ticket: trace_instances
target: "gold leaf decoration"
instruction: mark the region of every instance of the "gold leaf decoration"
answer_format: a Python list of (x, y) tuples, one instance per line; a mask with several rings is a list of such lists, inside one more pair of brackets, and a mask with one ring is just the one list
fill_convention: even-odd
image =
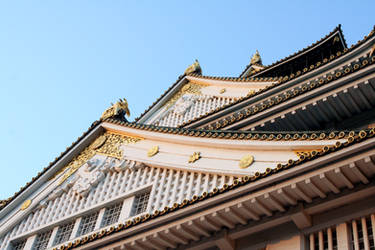
[(121, 135), (108, 132), (106, 132), (95, 140), (78, 155), (75, 157), (64, 167), (57, 173), (56, 173), (54, 177), (68, 169), (59, 181), (59, 185), (66, 181), (70, 176), (74, 173), (86, 162), (96, 154), (100, 154), (109, 156), (121, 159), (123, 155), (121, 147), (123, 144), (135, 143), (142, 139), (140, 138), (125, 135)]
[(149, 157), (151, 157), (155, 155), (159, 152), (159, 146), (155, 145), (157, 146), (154, 146), (148, 150), (147, 155)]
[(242, 169), (244, 169), (250, 166), (254, 161), (254, 157), (251, 155), (244, 155), (246, 156), (242, 157), (239, 163), (239, 167)]
[(193, 163), (201, 158), (200, 152), (195, 152), (189, 157), (189, 161), (187, 162), (192, 163)]
[(168, 109), (182, 96), (187, 93), (197, 95), (201, 95), (201, 88), (206, 85), (200, 84), (199, 84), (188, 82), (190, 83), (185, 84), (170, 100), (165, 104), (166, 109)]
[(32, 201), (29, 199), (27, 200), (21, 205), (20, 210), (25, 210), (31, 205)]

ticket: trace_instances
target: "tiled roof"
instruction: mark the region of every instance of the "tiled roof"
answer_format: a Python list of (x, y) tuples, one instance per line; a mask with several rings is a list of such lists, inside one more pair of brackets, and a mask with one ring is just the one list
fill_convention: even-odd
[[(265, 71), (274, 66), (282, 63), (294, 57), (296, 57), (300, 55), (313, 47), (321, 43), (325, 42), (326, 39), (330, 37), (337, 32), (339, 32), (340, 35), (343, 39), (344, 47), (347, 48), (347, 45), (343, 35), (343, 33), (341, 29), (341, 24), (339, 24), (335, 29), (324, 37), (314, 43), (309, 46), (305, 47), (305, 48), (296, 52), (295, 53), (288, 56), (271, 64), (271, 65), (266, 66), (262, 69), (261, 70), (256, 72), (255, 74), (259, 74)], [(249, 65), (247, 65), (245, 69), (240, 75), (243, 75), (248, 69), (251, 65), (250, 63)]]
[[(220, 139), (252, 140), (272, 140), (276, 141), (283, 140), (312, 140), (335, 139), (347, 138), (352, 136), (356, 133), (353, 131), (336, 131), (294, 132), (280, 132), (275, 133), (269, 132), (243, 131), (199, 130), (181, 128), (165, 127), (161, 127), (152, 125), (148, 125), (116, 119), (109, 118), (104, 121), (119, 125), (142, 130), (181, 135), (195, 137), (215, 138)], [(68, 147), (46, 167), (34, 177), (24, 186), (12, 196), (5, 200), (0, 200), (0, 211), (5, 207), (32, 184), (36, 181), (54, 165), (58, 161), (63, 157), (89, 133), (100, 124), (100, 121), (95, 121), (89, 128), (87, 131)]]
[(104, 229), (99, 232), (95, 232), (65, 244), (58, 248), (54, 248), (54, 250), (71, 249), (85, 244), (115, 233), (135, 226), (144, 222), (146, 222), (177, 210), (182, 209), (188, 206), (221, 194), (222, 193), (227, 192), (238, 187), (252, 183), (258, 180), (280, 172), (286, 169), (292, 168), (321, 157), (348, 147), (352, 145), (368, 139), (375, 135), (375, 129), (363, 130), (356, 134), (347, 138), (345, 143), (336, 142), (335, 146), (325, 146), (323, 149), (306, 153), (300, 156), (298, 160), (291, 159), (285, 164), (278, 163), (273, 169), (267, 168), (265, 172), (261, 173), (257, 172), (253, 175), (244, 177), (240, 180), (236, 180), (230, 185), (225, 185), (220, 189), (215, 189), (208, 193), (204, 192), (201, 196), (194, 195), (190, 201), (186, 199), (179, 203), (175, 203), (170, 207), (165, 207), (162, 211), (157, 210), (150, 214), (143, 215), (132, 220), (128, 220), (120, 223), (107, 229)]
[[(297, 78), (303, 75), (323, 66), (335, 60), (352, 51), (359, 46), (371, 38), (375, 35), (375, 25), (373, 29), (368, 36), (366, 36), (361, 40), (351, 46), (350, 49), (346, 49), (345, 48), (343, 52), (339, 52), (335, 55), (333, 55), (329, 58), (323, 59), (323, 61), (315, 65), (311, 65), (309, 68), (305, 68), (302, 72), (298, 72), (289, 76), (281, 76), (277, 78), (273, 77), (260, 78), (254, 77), (253, 79), (257, 79), (260, 81), (269, 80), (273, 80), (278, 79), (278, 81), (253, 93), (250, 93), (246, 96), (239, 98), (235, 101), (221, 107), (219, 107), (198, 117), (197, 117), (182, 124), (178, 127), (184, 127), (200, 120), (214, 114), (227, 108), (233, 106), (274, 88), (275, 87)], [(237, 78), (231, 81), (242, 81), (242, 79), (252, 79), (252, 76), (248, 78)], [(339, 77), (347, 74), (353, 72), (351, 71), (340, 75)], [(353, 69), (356, 70), (362, 68), (362, 66), (369, 66), (367, 65), (361, 65), (360, 68)], [(372, 58), (369, 63), (370, 65), (374, 62)], [(215, 79), (218, 77), (207, 77), (210, 78)], [(336, 78), (333, 78), (328, 81), (334, 80)], [(194, 75), (198, 78), (199, 76)]]

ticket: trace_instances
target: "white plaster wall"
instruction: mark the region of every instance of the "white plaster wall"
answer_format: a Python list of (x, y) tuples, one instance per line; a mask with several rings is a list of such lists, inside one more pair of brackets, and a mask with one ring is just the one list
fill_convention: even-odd
[(106, 177), (83, 198), (81, 198), (70, 189), (59, 197), (53, 200), (49, 201), (45, 207), (39, 209), (35, 209), (28, 215), (17, 225), (10, 230), (0, 241), (0, 249), (5, 249), (9, 240), (28, 235), (32, 232), (37, 232), (45, 227), (53, 226), (54, 224), (72, 220), (83, 212), (95, 209), (104, 205), (105, 203), (125, 197), (139, 190), (148, 186), (152, 186), (147, 212), (152, 212), (155, 210), (161, 210), (167, 206), (172, 206), (175, 202), (179, 203), (186, 199), (191, 199), (193, 195), (201, 195), (204, 191), (208, 192), (216, 187), (220, 188), (226, 183), (232, 183), (235, 177), (227, 175), (213, 174), (205, 174), (192, 171), (175, 170), (166, 168), (150, 167), (146, 166), (137, 170), (128, 169), (118, 172), (110, 172), (106, 173)]

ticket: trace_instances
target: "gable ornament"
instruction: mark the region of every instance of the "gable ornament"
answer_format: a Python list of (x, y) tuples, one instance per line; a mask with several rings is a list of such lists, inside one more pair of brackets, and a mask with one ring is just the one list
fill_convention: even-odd
[(123, 99), (119, 99), (115, 104), (111, 103), (111, 107), (110, 107), (104, 111), (100, 119), (100, 120), (104, 120), (108, 118), (119, 116), (124, 119), (125, 119), (124, 117), (125, 115), (130, 116), (130, 112), (128, 107), (128, 103), (126, 99), (124, 97)]

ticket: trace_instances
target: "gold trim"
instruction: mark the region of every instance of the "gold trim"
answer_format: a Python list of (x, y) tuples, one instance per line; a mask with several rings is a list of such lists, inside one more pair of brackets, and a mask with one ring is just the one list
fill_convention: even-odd
[(62, 172), (66, 171), (59, 181), (58, 185), (62, 184), (85, 163), (96, 154), (100, 154), (120, 159), (124, 156), (123, 155), (122, 145), (126, 144), (125, 145), (138, 142), (142, 138), (138, 138), (126, 135), (122, 135), (108, 132), (106, 132), (95, 140), (87, 147), (77, 156), (72, 159), (68, 164), (55, 174), (52, 179), (58, 175)]
[(193, 163), (201, 158), (200, 152), (195, 152), (190, 156), (189, 157), (188, 163), (189, 161), (189, 163)]
[(239, 167), (242, 169), (248, 168), (254, 161), (254, 157), (252, 155), (248, 154), (248, 155), (243, 156), (240, 161), (239, 163)]
[(159, 145), (158, 147), (157, 145), (152, 147), (148, 150), (147, 155), (149, 157), (151, 157), (155, 155), (159, 152)]
[(29, 199), (27, 200), (21, 205), (20, 210), (25, 210), (31, 205), (32, 201)]

